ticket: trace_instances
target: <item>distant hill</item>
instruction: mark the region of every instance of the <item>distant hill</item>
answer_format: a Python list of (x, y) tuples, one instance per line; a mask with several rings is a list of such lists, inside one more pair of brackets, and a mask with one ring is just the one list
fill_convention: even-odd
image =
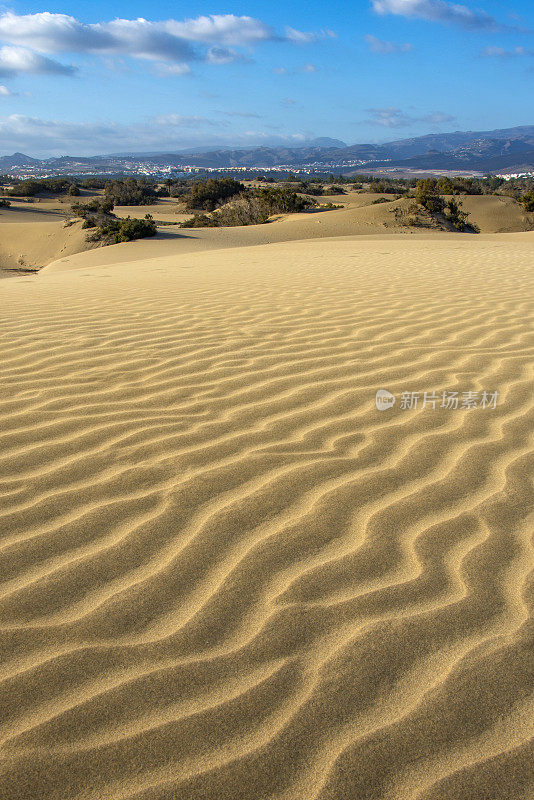
[(39, 163), (39, 160), (31, 157), (19, 152), (17, 152), (10, 156), (0, 157), (0, 173), (9, 170), (15, 166), (24, 166)]
[(296, 147), (283, 146), (230, 148), (226, 147), (210, 148), (196, 152), (190, 150), (158, 153), (135, 153), (82, 157), (67, 156), (40, 161), (20, 153), (0, 158), (0, 172), (8, 172), (12, 167), (41, 164), (49, 171), (56, 169), (64, 173), (69, 169), (75, 172), (78, 166), (93, 170), (120, 168), (120, 159), (134, 159), (156, 167), (169, 165), (175, 167), (192, 166), (216, 169), (233, 167), (255, 169), (284, 166), (294, 168), (316, 165), (323, 169), (337, 169), (353, 171), (385, 167), (432, 170), (469, 170), (487, 172), (534, 170), (534, 126), (522, 126), (517, 128), (435, 134), (393, 141), (382, 144), (356, 144), (348, 146), (340, 140), (323, 137), (306, 142)]

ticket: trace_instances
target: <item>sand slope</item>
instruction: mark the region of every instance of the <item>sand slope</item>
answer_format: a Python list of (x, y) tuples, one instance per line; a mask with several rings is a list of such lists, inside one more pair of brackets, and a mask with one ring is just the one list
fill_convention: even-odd
[[(3, 281), (0, 460), (0, 797), (4, 800), (411, 800), (507, 800), (532, 797), (532, 691), (533, 358), (533, 237), (352, 239), (300, 242), (199, 254)], [(392, 391), (499, 390), (497, 409), (376, 411), (374, 397), (380, 387)]]
[(83, 230), (81, 220), (66, 228), (63, 221), (3, 222), (0, 225), (0, 270), (27, 269), (31, 270), (38, 269), (59, 258), (81, 252), (91, 246), (86, 242), (87, 230)]

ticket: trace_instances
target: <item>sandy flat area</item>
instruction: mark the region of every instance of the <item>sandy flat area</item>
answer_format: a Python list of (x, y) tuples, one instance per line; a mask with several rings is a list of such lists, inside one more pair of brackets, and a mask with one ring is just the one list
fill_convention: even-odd
[[(345, 237), (164, 253), (159, 242), (142, 242), (84, 254), (33, 276), (1, 281), (0, 404), (0, 797), (4, 800), (528, 800), (533, 797), (533, 541), (534, 235)], [(379, 412), (374, 399), (378, 389), (391, 391), (397, 403)], [(442, 397), (456, 391), (463, 407), (441, 408)], [(115, 251), (122, 263), (94, 263), (94, 257)], [(405, 408), (402, 393), (419, 397), (417, 407)]]

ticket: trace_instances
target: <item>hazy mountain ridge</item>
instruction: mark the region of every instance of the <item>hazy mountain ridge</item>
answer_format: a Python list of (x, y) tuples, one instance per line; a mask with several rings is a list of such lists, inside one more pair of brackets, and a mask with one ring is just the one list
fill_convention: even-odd
[(7, 171), (16, 166), (41, 164), (48, 169), (74, 167), (80, 165), (97, 169), (111, 166), (119, 160), (135, 159), (157, 166), (169, 165), (174, 167), (193, 166), (215, 169), (237, 167), (259, 168), (284, 166), (301, 167), (318, 164), (333, 168), (338, 167), (359, 166), (354, 162), (362, 162), (372, 168), (381, 166), (430, 169), (470, 169), (484, 171), (498, 171), (503, 169), (534, 168), (534, 126), (521, 126), (516, 128), (479, 132), (457, 132), (441, 134), (432, 134), (380, 144), (357, 144), (346, 146), (339, 140), (322, 137), (297, 147), (283, 146), (209, 149), (197, 152), (183, 151), (160, 153), (137, 153), (81, 157), (70, 156), (41, 160), (19, 153), (9, 156), (0, 157), (0, 171)]

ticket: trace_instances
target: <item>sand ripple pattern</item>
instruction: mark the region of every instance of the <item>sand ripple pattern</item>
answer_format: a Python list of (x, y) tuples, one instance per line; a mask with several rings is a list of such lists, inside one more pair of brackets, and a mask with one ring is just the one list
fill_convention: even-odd
[[(1, 800), (523, 800), (533, 796), (533, 499), (534, 243), (452, 237), (445, 241), (315, 241), (195, 255), (3, 282), (0, 459), (0, 787)], [(375, 410), (374, 396), (379, 387), (392, 391), (499, 390), (496, 410)]]

